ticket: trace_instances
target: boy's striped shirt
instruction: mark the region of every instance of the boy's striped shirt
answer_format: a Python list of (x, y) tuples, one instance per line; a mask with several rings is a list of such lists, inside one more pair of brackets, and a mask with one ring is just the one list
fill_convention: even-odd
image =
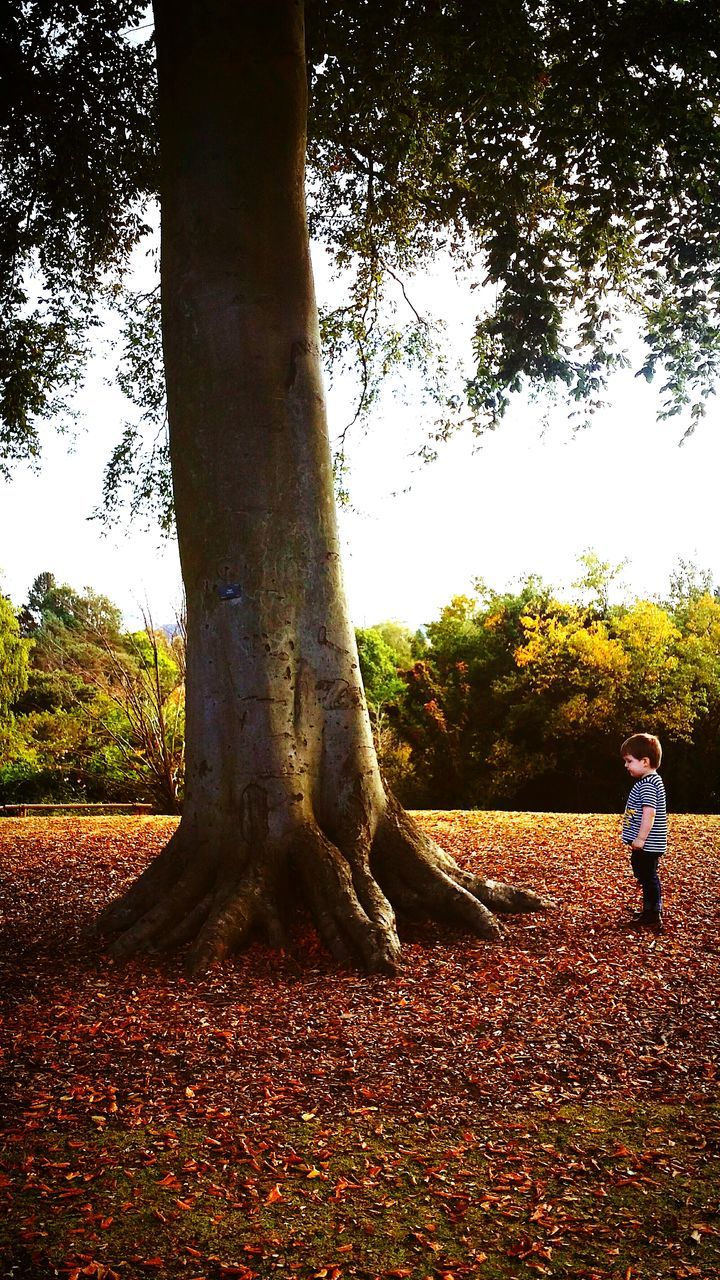
[(636, 781), (630, 791), (623, 821), (623, 842), (630, 845), (637, 836), (641, 823), (643, 806), (649, 806), (655, 809), (655, 817), (644, 847), (645, 851), (659, 855), (664, 854), (667, 848), (667, 819), (665, 791), (663, 782), (659, 774), (653, 772)]

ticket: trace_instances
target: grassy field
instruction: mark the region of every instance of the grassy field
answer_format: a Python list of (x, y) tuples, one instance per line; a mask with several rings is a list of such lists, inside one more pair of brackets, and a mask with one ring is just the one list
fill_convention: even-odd
[(533, 885), (559, 903), (551, 914), (508, 921), (504, 942), (492, 947), (436, 925), (402, 926), (405, 966), (394, 979), (338, 971), (299, 922), (291, 954), (277, 955), (258, 945), (199, 982), (185, 981), (176, 957), (112, 964), (88, 931), (96, 911), (160, 849), (174, 823), (154, 818), (0, 820), (2, 1030), (4, 1135), (0, 1152), (0, 1276), (27, 1280), (133, 1277), (264, 1280), (271, 1276), (320, 1280), (545, 1276), (629, 1280), (720, 1276), (720, 941), (718, 937), (719, 818), (674, 817), (665, 876), (667, 928), (661, 936), (627, 926), (636, 894), (611, 816), (428, 812), (421, 821), (464, 865)]

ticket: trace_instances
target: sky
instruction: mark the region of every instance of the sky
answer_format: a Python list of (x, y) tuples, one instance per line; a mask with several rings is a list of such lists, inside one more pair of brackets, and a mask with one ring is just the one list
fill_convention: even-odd
[[(499, 429), (476, 440), (466, 433), (441, 446), (437, 462), (421, 465), (413, 455), (422, 439), (421, 407), (384, 398), (367, 433), (356, 432), (350, 445), (350, 506), (339, 513), (346, 583), (353, 622), (361, 627), (392, 618), (414, 629), (434, 619), (453, 595), (470, 593), (475, 577), (498, 589), (516, 585), (530, 572), (566, 590), (578, 574), (578, 555), (590, 549), (613, 565), (628, 560), (619, 589), (631, 597), (663, 595), (680, 557), (712, 572), (720, 583), (720, 528), (717, 517), (717, 480), (720, 457), (720, 407), (713, 404), (692, 437), (680, 444), (684, 428), (678, 420), (656, 421), (657, 393), (629, 371), (614, 376), (607, 408), (597, 412), (592, 426), (573, 434), (563, 410), (551, 411), (546, 422), (538, 405), (518, 402)], [(110, 597), (122, 610), (128, 626), (137, 625), (147, 603), (157, 624), (172, 622), (182, 595), (175, 541), (126, 522), (109, 531), (90, 516), (101, 500), (102, 471), (128, 412), (120, 392), (108, 383), (113, 364), (99, 355), (92, 361), (79, 403), (84, 419), (70, 448), (66, 437), (44, 430), (44, 461), (38, 474), (20, 467), (10, 483), (0, 480), (0, 589), (21, 606), (35, 575), (46, 570), (79, 590), (88, 586)], [(423, 307), (431, 297), (448, 319), (452, 345), (467, 350), (473, 299), (442, 263), (431, 273), (416, 282), (415, 300)], [(342, 383), (328, 391), (331, 434), (338, 434), (349, 418), (350, 388)], [(320, 294), (329, 287), (325, 263), (315, 258)]]

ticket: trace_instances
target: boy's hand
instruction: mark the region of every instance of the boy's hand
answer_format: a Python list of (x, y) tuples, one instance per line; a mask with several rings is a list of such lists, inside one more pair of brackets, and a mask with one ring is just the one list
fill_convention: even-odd
[(655, 810), (653, 806), (643, 805), (641, 822), (636, 836), (631, 845), (633, 850), (642, 851), (644, 847), (653, 825), (655, 817)]

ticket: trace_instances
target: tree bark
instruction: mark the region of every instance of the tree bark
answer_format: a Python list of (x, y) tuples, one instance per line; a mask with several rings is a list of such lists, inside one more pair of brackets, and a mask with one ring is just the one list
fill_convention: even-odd
[(260, 930), (277, 946), (283, 943), (282, 903), (288, 897), (305, 899), (327, 946), (339, 960), (392, 971), (400, 956), (394, 909), (448, 916), (489, 938), (500, 934), (493, 910), (534, 910), (544, 905), (536, 895), (472, 877), (422, 834), (383, 787), (374, 751), (342, 581), (304, 192), (307, 93), (302, 0), (154, 0), (160, 104), (163, 334), (178, 537), (187, 598), (186, 781), (182, 821), (166, 849), (127, 893), (104, 913), (103, 926), (116, 933), (115, 954), (190, 943), (189, 969), (202, 970)]

